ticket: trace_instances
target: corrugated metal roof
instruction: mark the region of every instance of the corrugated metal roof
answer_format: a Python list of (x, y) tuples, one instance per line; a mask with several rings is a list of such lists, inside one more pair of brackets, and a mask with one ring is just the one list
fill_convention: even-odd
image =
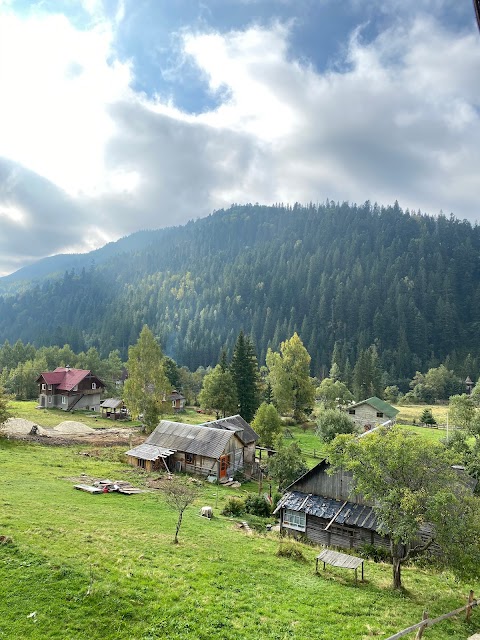
[(258, 435), (248, 423), (238, 414), (210, 422), (203, 423), (203, 426), (220, 429), (226, 429), (231, 431), (238, 432), (238, 436), (244, 444), (255, 442), (259, 439)]
[(233, 431), (217, 429), (199, 425), (192, 425), (167, 421), (162, 421), (147, 439), (145, 443), (157, 446), (169, 448), (179, 451), (218, 459), (225, 451), (231, 438), (236, 436)]
[(320, 518), (330, 520), (338, 513), (335, 519), (335, 523), (348, 526), (354, 526), (370, 530), (377, 531), (378, 527), (377, 519), (372, 507), (349, 502), (347, 502), (342, 508), (343, 502), (334, 499), (295, 491), (291, 491), (282, 498), (273, 513), (277, 513), (281, 508), (287, 508), (296, 511), (301, 511)]
[(135, 457), (140, 459), (149, 460), (155, 460), (160, 457), (164, 458), (169, 456), (175, 453), (175, 451), (170, 449), (160, 447), (144, 443), (128, 451), (127, 451), (125, 455)]

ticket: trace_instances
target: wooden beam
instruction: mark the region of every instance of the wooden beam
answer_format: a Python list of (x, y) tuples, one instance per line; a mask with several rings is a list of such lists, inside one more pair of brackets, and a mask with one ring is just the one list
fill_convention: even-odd
[(346, 500), (335, 514), (331, 520), (327, 525), (324, 530), (325, 531), (327, 531), (331, 525), (335, 520), (345, 506), (347, 504), (348, 500)]

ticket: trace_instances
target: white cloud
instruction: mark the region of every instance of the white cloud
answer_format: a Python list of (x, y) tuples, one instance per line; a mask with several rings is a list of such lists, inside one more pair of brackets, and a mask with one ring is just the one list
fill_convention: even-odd
[(365, 44), (360, 33), (352, 35), (346, 59), (322, 75), (291, 57), (288, 26), (279, 24), (226, 33), (185, 33), (182, 37), (183, 54), (203, 76), (220, 102), (219, 107), (197, 115), (184, 113), (172, 103), (135, 94), (131, 88), (132, 67), (116, 60), (112, 46), (115, 26), (125, 15), (123, 2), (111, 24), (101, 14), (99, 2), (87, 1), (95, 25), (90, 30), (77, 30), (65, 17), (39, 14), (24, 20), (7, 11), (1, 18), (0, 56), (12, 64), (0, 66), (0, 155), (11, 160), (2, 166), (6, 181), (0, 192), (0, 247), (4, 254), (4, 272), (24, 260), (69, 249), (84, 250), (138, 229), (179, 224), (232, 202), (321, 201), (328, 198), (361, 202), (368, 199), (390, 204), (397, 198), (402, 205), (436, 214), (441, 209), (473, 220), (478, 217), (477, 203), (480, 138), (480, 49), (473, 33), (453, 33), (428, 16), (387, 28), (375, 41)]

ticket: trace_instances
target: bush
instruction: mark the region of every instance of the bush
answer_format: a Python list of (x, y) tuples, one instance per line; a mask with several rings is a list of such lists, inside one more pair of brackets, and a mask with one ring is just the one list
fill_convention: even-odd
[(269, 517), (271, 513), (271, 505), (267, 502), (263, 496), (256, 495), (251, 493), (245, 500), (245, 510), (247, 513), (255, 515), (261, 517)]
[(370, 543), (363, 543), (358, 549), (358, 555), (363, 558), (372, 560), (377, 563), (380, 562), (391, 563), (391, 556), (390, 551), (386, 548), (382, 546), (378, 547)]
[(290, 558), (298, 562), (307, 562), (300, 544), (294, 540), (286, 541), (281, 542), (278, 550), (276, 555), (280, 557), (285, 557)]
[(231, 497), (227, 502), (224, 508), (221, 513), (226, 516), (235, 517), (242, 516), (245, 512), (245, 501), (240, 498), (235, 497)]

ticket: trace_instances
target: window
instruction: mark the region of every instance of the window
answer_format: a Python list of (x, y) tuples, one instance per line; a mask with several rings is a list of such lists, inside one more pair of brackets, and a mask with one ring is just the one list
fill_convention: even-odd
[(48, 386), (48, 390), (52, 391), (50, 390), (52, 390), (52, 386), (50, 383)]
[(349, 409), (349, 414), (351, 415), (355, 415), (355, 409)]
[(376, 416), (379, 418), (383, 418), (384, 416), (383, 412), (377, 412)]
[(185, 453), (185, 460), (186, 464), (194, 464), (195, 460), (195, 458), (194, 454), (189, 453)]
[(146, 464), (145, 460), (141, 459), (137, 459), (137, 466), (142, 467), (140, 468), (145, 468)]
[(67, 397), (65, 396), (61, 396), (62, 398), (61, 402), (63, 405), (67, 404)]
[(78, 385), (76, 385), (73, 387), (73, 391), (78, 391)]
[(42, 391), (45, 391), (46, 389), (46, 384), (44, 383), (42, 383), (41, 387)]
[(91, 387), (93, 390), (96, 389), (96, 383), (92, 382), (92, 387)]
[(48, 403), (51, 404), (52, 404), (52, 396), (48, 396)]
[(285, 509), (282, 520), (284, 526), (289, 528), (294, 529), (301, 531), (306, 531), (306, 516), (305, 512), (300, 512), (289, 509)]

